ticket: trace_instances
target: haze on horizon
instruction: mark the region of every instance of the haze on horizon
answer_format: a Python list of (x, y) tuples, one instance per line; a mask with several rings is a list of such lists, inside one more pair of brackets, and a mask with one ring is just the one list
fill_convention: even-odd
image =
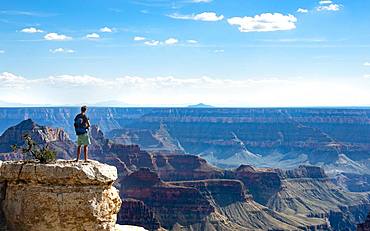
[(200, 103), (226, 107), (345, 106), (370, 106), (370, 17), (368, 13), (370, 2), (365, 0), (354, 1), (342, 0), (321, 1), (317, 0), (286, 0), (282, 5), (270, 0), (174, 0), (162, 0), (88, 1), (39, 1), (3, 0), (0, 9), (0, 106), (29, 105), (60, 105), (97, 104), (102, 102), (138, 106), (183, 106)]

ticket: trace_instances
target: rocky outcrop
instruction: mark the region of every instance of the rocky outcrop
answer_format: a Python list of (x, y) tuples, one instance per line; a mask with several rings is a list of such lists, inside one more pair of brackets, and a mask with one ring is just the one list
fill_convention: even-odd
[(117, 177), (117, 171), (115, 167), (92, 161), (88, 163), (64, 161), (57, 161), (56, 163), (50, 164), (41, 164), (29, 162), (2, 162), (0, 169), (0, 181), (6, 185), (2, 206), (6, 222), (10, 230), (25, 231), (74, 230), (78, 231), (89, 230), (102, 230), (111, 231), (115, 230), (116, 219), (121, 205), (121, 200), (117, 189), (112, 186)]
[(204, 159), (197, 156), (191, 155), (182, 155), (176, 154), (168, 155), (160, 153), (153, 153), (154, 170), (156, 171), (162, 180), (167, 181), (176, 181), (197, 180), (212, 179), (219, 178), (223, 178), (224, 174), (224, 171), (211, 165)]
[(320, 179), (327, 178), (327, 176), (323, 168), (322, 168), (315, 166), (310, 166), (302, 165), (298, 167), (298, 168), (286, 170), (281, 169), (277, 169), (275, 170), (279, 175), (281, 179), (298, 178), (303, 178)]
[(74, 150), (74, 143), (70, 140), (69, 136), (63, 129), (57, 128), (53, 128), (45, 126), (41, 126), (37, 124), (31, 119), (28, 119), (23, 121), (15, 126), (8, 128), (0, 137), (0, 153), (9, 153), (8, 155), (2, 156), (2, 160), (13, 159), (19, 159), (22, 157), (13, 156), (11, 145), (15, 145), (20, 146), (24, 145), (24, 135), (26, 134), (30, 135), (35, 142), (40, 145), (45, 145), (47, 144), (56, 151), (59, 158), (69, 159), (73, 154)]
[(248, 194), (242, 182), (235, 180), (216, 179), (212, 180), (187, 181), (170, 182), (171, 184), (188, 187), (192, 187), (198, 189), (202, 194), (204, 196), (210, 201), (216, 204), (215, 205), (223, 207), (237, 202), (244, 202), (252, 199), (252, 195)]
[(264, 205), (266, 204), (269, 199), (275, 194), (281, 190), (282, 183), (278, 173), (272, 169), (261, 169), (246, 165), (242, 165), (235, 170), (232, 174), (234, 178), (241, 180), (250, 191), (254, 198), (254, 200)]
[(199, 157), (193, 155), (177, 154), (170, 154), (162, 152), (151, 152), (143, 150), (137, 145), (125, 145), (112, 142), (107, 139), (104, 141), (93, 145), (90, 152), (95, 152), (95, 150), (101, 150), (100, 152), (105, 154), (95, 154), (95, 156), (104, 157), (105, 161), (116, 166), (121, 166), (123, 169), (119, 173), (124, 176), (128, 175), (128, 174), (141, 168), (148, 168), (158, 173), (160, 178), (165, 181), (197, 180), (218, 178), (222, 178), (224, 175), (224, 170), (211, 165), (205, 160)]
[(1, 135), (0, 142), (1, 146), (0, 147), (0, 151), (5, 152), (11, 151), (10, 146), (11, 144), (15, 144), (20, 145), (24, 143), (23, 136), (24, 134), (28, 134), (32, 137), (35, 142), (40, 143), (53, 142), (57, 141), (64, 142), (69, 140), (69, 136), (62, 129), (56, 128), (52, 128), (44, 126), (37, 125), (32, 119), (28, 119), (23, 121), (17, 125), (9, 128)]

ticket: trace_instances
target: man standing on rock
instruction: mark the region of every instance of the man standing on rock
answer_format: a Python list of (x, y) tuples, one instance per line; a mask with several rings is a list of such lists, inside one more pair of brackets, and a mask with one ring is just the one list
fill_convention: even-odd
[(88, 117), (86, 116), (87, 106), (82, 106), (81, 109), (81, 113), (76, 116), (74, 120), (74, 124), (75, 130), (77, 137), (77, 146), (78, 144), (77, 151), (77, 157), (76, 161), (79, 161), (81, 152), (81, 146), (84, 146), (84, 158), (86, 162), (88, 159), (88, 145), (91, 144), (90, 139), (88, 133), (88, 131), (90, 127), (90, 123)]

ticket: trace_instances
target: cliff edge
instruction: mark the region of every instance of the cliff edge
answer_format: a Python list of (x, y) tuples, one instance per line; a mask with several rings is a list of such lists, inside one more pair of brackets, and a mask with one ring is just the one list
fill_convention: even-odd
[(117, 215), (121, 206), (121, 201), (118, 190), (113, 186), (113, 182), (117, 179), (117, 168), (96, 161), (84, 162), (76, 162), (59, 160), (51, 164), (40, 164), (32, 162), (16, 162), (10, 161), (4, 162), (0, 162), (0, 178), (2, 195), (1, 200), (1, 205), (4, 219), (8, 229), (20, 231), (45, 231), (49, 230), (60, 231), (64, 230), (87, 231), (99, 230), (100, 231), (109, 231), (118, 230), (116, 223)]

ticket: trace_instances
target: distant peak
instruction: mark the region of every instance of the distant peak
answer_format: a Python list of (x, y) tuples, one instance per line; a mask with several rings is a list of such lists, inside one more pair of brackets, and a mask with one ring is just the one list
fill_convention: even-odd
[(187, 107), (192, 108), (213, 108), (213, 106), (202, 103), (199, 103), (194, 105), (190, 105)]
[(34, 128), (40, 126), (38, 125), (37, 125), (35, 121), (34, 121), (30, 118), (28, 119), (27, 119), (23, 121), (16, 125), (15, 124), (15, 128), (21, 128), (22, 130), (27, 129), (27, 130), (29, 129), (30, 130)]

